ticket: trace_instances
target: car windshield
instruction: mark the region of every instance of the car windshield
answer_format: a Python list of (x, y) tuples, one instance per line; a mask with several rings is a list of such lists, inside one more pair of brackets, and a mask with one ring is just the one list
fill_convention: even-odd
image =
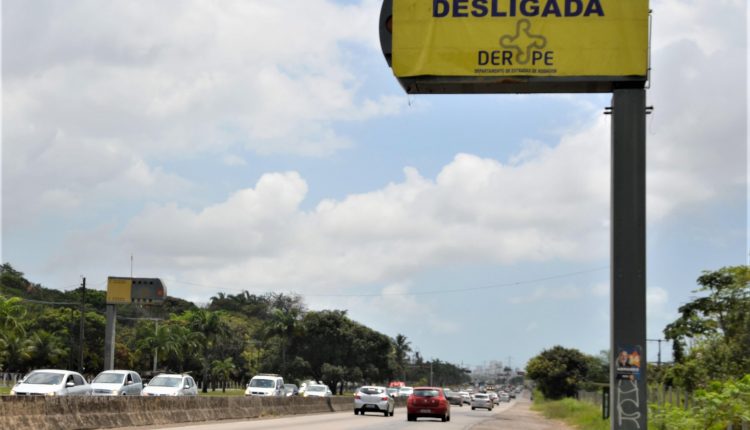
[(28, 376), (23, 382), (28, 384), (51, 385), (58, 385), (61, 383), (64, 376), (63, 374), (43, 372), (35, 372)]
[(182, 379), (181, 377), (176, 377), (158, 376), (150, 381), (149, 386), (164, 387), (179, 387)]
[(274, 388), (276, 383), (272, 380), (268, 379), (252, 379), (250, 382), (249, 386), (251, 387), (264, 388)]
[(360, 389), (360, 392), (364, 394), (372, 395), (376, 394), (380, 394), (384, 392), (384, 388), (369, 387), (365, 387)]
[(124, 379), (125, 375), (120, 373), (101, 373), (91, 382), (96, 383), (122, 383), (123, 379)]
[(419, 389), (414, 391), (414, 395), (418, 397), (435, 397), (439, 395), (439, 391), (438, 390), (430, 389)]
[(320, 385), (313, 385), (309, 387), (308, 387), (307, 391), (319, 392), (326, 391), (325, 387)]

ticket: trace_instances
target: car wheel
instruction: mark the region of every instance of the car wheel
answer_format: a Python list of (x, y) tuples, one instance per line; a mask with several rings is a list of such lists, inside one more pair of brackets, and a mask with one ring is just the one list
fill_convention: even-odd
[(356, 409), (354, 409), (354, 414), (357, 415), (359, 414), (359, 411)]
[(390, 412), (390, 416), (393, 417), (395, 413), (395, 409)]
[(388, 410), (384, 411), (384, 416), (387, 417), (389, 416), (389, 412), (387, 411)]
[(441, 418), (442, 422), (446, 422), (448, 420), (447, 415), (443, 415)]
[(414, 417), (412, 414), (408, 414), (407, 417), (407, 421), (416, 421), (415, 415)]

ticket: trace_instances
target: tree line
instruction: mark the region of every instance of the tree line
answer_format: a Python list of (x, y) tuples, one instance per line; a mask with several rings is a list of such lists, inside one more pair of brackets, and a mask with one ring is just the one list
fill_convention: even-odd
[[(346, 384), (379, 383), (404, 379), (413, 384), (427, 384), (431, 374), (433, 382), (443, 385), (456, 385), (468, 382), (469, 378), (463, 368), (440, 360), (425, 361), (418, 353), (412, 354), (411, 344), (404, 334), (391, 338), (351, 319), (344, 310), (308, 310), (300, 296), (271, 293), (257, 295), (244, 291), (238, 294), (217, 293), (203, 308), (175, 297), (168, 297), (162, 306), (121, 305), (118, 309), (114, 367), (138, 370), (145, 377), (163, 371), (192, 373), (204, 392), (210, 388), (225, 388), (229, 381), (244, 383), (257, 373), (279, 373), (287, 380), (299, 382), (310, 379), (323, 382), (341, 394)], [(29, 282), (22, 274), (6, 262), (0, 268), (0, 371), (24, 373), (39, 368), (78, 368), (81, 352), (84, 373), (94, 375), (103, 369), (106, 292), (79, 289), (60, 291)], [(85, 293), (84, 342), (79, 344), (82, 299)]]
[[(691, 394), (694, 401), (693, 408), (651, 405), (650, 422), (660, 428), (726, 428), (730, 424), (740, 425), (741, 420), (750, 421), (750, 265), (724, 267), (711, 271), (704, 271), (697, 279), (698, 288), (693, 290), (695, 297), (678, 308), (679, 316), (663, 329), (664, 338), (672, 343), (672, 363), (648, 363), (647, 373), (649, 384), (682, 390)], [(574, 349), (555, 346), (532, 358), (527, 365), (527, 376), (535, 381), (544, 396), (551, 399), (574, 397), (579, 390), (608, 383), (610, 352), (605, 350), (596, 358)]]

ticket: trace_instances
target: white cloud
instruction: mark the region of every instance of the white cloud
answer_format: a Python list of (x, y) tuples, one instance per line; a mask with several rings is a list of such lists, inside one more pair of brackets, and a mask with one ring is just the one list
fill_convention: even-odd
[(90, 191), (111, 183), (109, 198), (123, 200), (133, 190), (148, 186), (157, 195), (174, 195), (175, 187), (185, 187), (185, 180), (158, 168), (159, 161), (232, 149), (267, 154), (279, 153), (321, 157), (352, 146), (351, 138), (336, 131), (336, 122), (361, 121), (398, 112), (400, 104), (391, 95), (365, 96), (360, 89), (367, 76), (356, 75), (349, 51), (356, 48), (376, 54), (377, 32), (362, 32), (362, 28), (376, 28), (379, 2), (372, 0), (346, 6), (327, 0), (262, 1), (148, 1), (100, 3), (92, 0), (67, 1), (11, 2), (3, 5), (4, 174), (16, 191), (4, 194), (7, 207), (25, 207), (5, 220), (11, 224), (100, 200), (101, 194)]
[(668, 290), (662, 287), (652, 286), (647, 288), (647, 295), (646, 299), (647, 303), (647, 311), (649, 320), (654, 323), (655, 326), (662, 327), (666, 324), (673, 321), (677, 317), (677, 313), (673, 306), (669, 301), (669, 294)]
[[(334, 290), (347, 285), (375, 282), (387, 283), (407, 277), (430, 266), (468, 262), (507, 263), (556, 259), (583, 261), (599, 258), (606, 249), (606, 181), (597, 180), (597, 160), (607, 153), (596, 148), (600, 146), (584, 135), (566, 140), (559, 147), (543, 149), (536, 158), (512, 166), (466, 154), (460, 154), (442, 170), (434, 181), (423, 177), (413, 168), (405, 169), (405, 179), (377, 191), (349, 196), (342, 200), (323, 200), (310, 212), (299, 209), (307, 191), (306, 182), (297, 173), (265, 174), (253, 188), (237, 191), (225, 201), (202, 209), (191, 209), (174, 204), (152, 206), (132, 219), (118, 239), (147, 255), (149, 261), (190, 272), (192, 277), (215, 283), (245, 286), (251, 279), (253, 286), (276, 289), (301, 286), (312, 289)], [(561, 179), (550, 182), (546, 178), (556, 176)], [(518, 190), (536, 190), (532, 194)]]

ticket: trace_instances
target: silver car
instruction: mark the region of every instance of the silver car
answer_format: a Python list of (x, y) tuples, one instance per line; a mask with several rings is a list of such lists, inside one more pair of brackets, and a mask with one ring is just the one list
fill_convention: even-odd
[(60, 396), (91, 395), (92, 391), (91, 387), (85, 380), (81, 374), (72, 371), (51, 369), (34, 370), (16, 384), (10, 392), (11, 395), (20, 396)]
[(141, 396), (198, 396), (197, 387), (193, 379), (190, 375), (182, 374), (159, 374), (150, 381), (142, 391)]
[(121, 395), (130, 395), (137, 396), (141, 395), (143, 384), (140, 375), (134, 371), (126, 370), (110, 370), (99, 373), (91, 384), (94, 395), (104, 395), (108, 396)]
[(360, 414), (364, 415), (367, 412), (372, 412), (383, 413), (386, 417), (394, 415), (395, 407), (395, 401), (393, 397), (389, 395), (385, 387), (379, 386), (362, 386), (354, 393), (354, 415)]
[(494, 405), (492, 400), (488, 394), (484, 393), (477, 393), (472, 396), (471, 405), (472, 410), (479, 408), (488, 409), (486, 410), (492, 411)]
[(309, 384), (303, 394), (303, 397), (332, 397), (332, 392), (327, 385), (319, 384)]

